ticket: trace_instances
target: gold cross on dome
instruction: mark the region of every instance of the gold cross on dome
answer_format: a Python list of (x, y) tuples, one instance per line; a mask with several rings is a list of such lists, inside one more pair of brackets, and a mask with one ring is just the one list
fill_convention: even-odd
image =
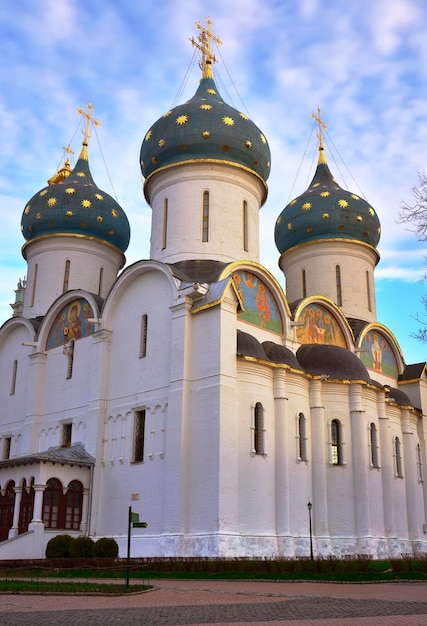
[(70, 156), (72, 154), (74, 154), (74, 152), (71, 148), (69, 144), (68, 146), (63, 148), (63, 149), (67, 154), (66, 162), (69, 162)]
[(77, 108), (78, 113), (86, 118), (85, 127), (83, 131), (84, 139), (83, 144), (87, 145), (90, 137), (89, 129), (90, 123), (93, 123), (96, 127), (100, 126), (100, 122), (92, 117), (90, 113), (93, 108), (92, 103), (87, 103), (87, 113), (80, 107)]
[(215, 42), (218, 46), (223, 44), (220, 38), (212, 34), (211, 29), (212, 22), (209, 16), (206, 18), (207, 28), (203, 27), (200, 22), (196, 22), (196, 25), (200, 33), (196, 40), (194, 37), (189, 38), (193, 46), (198, 48), (202, 53), (202, 59), (200, 66), (203, 72), (203, 78), (212, 78), (211, 64), (218, 62), (213, 53), (211, 43)]
[(321, 112), (319, 105), (317, 108), (318, 113), (316, 117), (316, 114), (312, 112), (312, 118), (316, 120), (318, 124), (319, 132), (318, 136), (319, 142), (319, 150), (323, 150), (323, 129), (327, 131), (327, 125), (322, 120), (320, 116), (320, 112)]

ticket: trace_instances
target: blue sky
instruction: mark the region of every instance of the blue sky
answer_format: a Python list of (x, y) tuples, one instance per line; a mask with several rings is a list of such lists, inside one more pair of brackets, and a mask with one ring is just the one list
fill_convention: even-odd
[(402, 201), (411, 202), (419, 171), (427, 168), (427, 3), (423, 0), (232, 0), (184, 0), (125, 0), (2, 0), (0, 7), (0, 197), (2, 226), (0, 233), (0, 324), (10, 317), (17, 280), (27, 272), (21, 253), (20, 219), (26, 203), (57, 170), (68, 142), (78, 156), (82, 137), (76, 108), (92, 101), (94, 117), (101, 123), (89, 146), (90, 167), (98, 187), (116, 197), (129, 217), (132, 232), (127, 263), (148, 257), (151, 212), (144, 200), (138, 154), (146, 130), (173, 105), (182, 87), (179, 103), (194, 95), (200, 74), (196, 64), (183, 84), (194, 54), (189, 38), (198, 34), (195, 22), (211, 16), (214, 34), (222, 37), (214, 73), (222, 95), (233, 106), (248, 113), (268, 138), (272, 154), (268, 201), (261, 210), (261, 260), (284, 287), (274, 240), (274, 222), (288, 201), (306, 189), (313, 173), (316, 142), (311, 114), (319, 105), (328, 128), (325, 156), (340, 185), (364, 196), (375, 208), (381, 220), (380, 261), (376, 271), (378, 321), (389, 327), (400, 343), (407, 363), (427, 360), (427, 347), (410, 337), (418, 326), (415, 316), (427, 319), (422, 304), (425, 249), (405, 226), (397, 222)]

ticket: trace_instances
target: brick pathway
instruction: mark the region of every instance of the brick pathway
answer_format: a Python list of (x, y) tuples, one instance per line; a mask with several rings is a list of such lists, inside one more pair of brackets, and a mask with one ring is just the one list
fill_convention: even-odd
[(0, 602), (0, 624), (4, 626), (168, 626), (215, 624), (219, 625), (230, 624), (235, 626), (252, 624), (256, 626), (281, 624), (328, 626), (367, 626), (414, 625), (427, 626), (427, 583), (383, 584), (340, 584), (264, 582), (180, 581), (152, 581), (156, 589), (147, 593), (116, 597), (44, 595), (2, 595)]

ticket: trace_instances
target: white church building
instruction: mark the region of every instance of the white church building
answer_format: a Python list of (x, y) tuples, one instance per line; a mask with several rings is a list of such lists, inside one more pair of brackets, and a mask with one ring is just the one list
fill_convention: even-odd
[(286, 206), (276, 220), (275, 239), (287, 293), (259, 260), (259, 212), (267, 197), (270, 155), (267, 139), (252, 120), (222, 100), (213, 76), (210, 21), (195, 43), (201, 52), (202, 77), (193, 98), (165, 113), (149, 128), (142, 142), (140, 158), (146, 200), (152, 210), (150, 259), (124, 265), (131, 231), (125, 212), (112, 197), (97, 187), (89, 169), (88, 142), (92, 110), (85, 112), (84, 144), (74, 169), (68, 163), (26, 204), (22, 214), (23, 254), (28, 266), (26, 281), (19, 282), (12, 316), (0, 329), (0, 559), (43, 558), (48, 540), (57, 534), (114, 537), (126, 556), (129, 506), (149, 526), (132, 529), (131, 556), (256, 557), (308, 557), (312, 545), (315, 556), (369, 555), (378, 558), (427, 553), (427, 490), (426, 486), (427, 394), (426, 363), (406, 365), (395, 335), (377, 319), (374, 276), (381, 228), (377, 213), (365, 199), (340, 187), (329, 169), (324, 151), (319, 113), (319, 162), (310, 186)]

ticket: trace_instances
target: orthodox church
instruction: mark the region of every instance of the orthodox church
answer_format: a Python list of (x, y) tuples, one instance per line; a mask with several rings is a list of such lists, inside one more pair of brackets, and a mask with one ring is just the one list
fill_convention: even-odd
[[(131, 532), (131, 556), (260, 557), (264, 558), (366, 555), (378, 558), (427, 553), (426, 490), (427, 390), (426, 363), (406, 365), (395, 335), (376, 318), (374, 271), (379, 258), (380, 221), (374, 208), (363, 198), (340, 187), (327, 165), (319, 111), (319, 158), (313, 181), (278, 215), (274, 235), (287, 293), (259, 259), (259, 212), (266, 199), (271, 157), (267, 139), (252, 120), (222, 100), (212, 71), (214, 37), (209, 19), (193, 43), (200, 50), (202, 77), (193, 98), (164, 113), (144, 135), (140, 156), (145, 198), (152, 211), (150, 259), (124, 265), (131, 230), (125, 212), (111, 196), (97, 187), (89, 168), (88, 141), (93, 120), (90, 106), (85, 115), (84, 145), (74, 168), (67, 162), (29, 201), (22, 212), (23, 255), (27, 263), (27, 279), (18, 284), (12, 317), (0, 327), (0, 559), (43, 558), (48, 540), (59, 533), (115, 538), (124, 557)], [(128, 520), (139, 516), (140, 524), (129, 529)]]

